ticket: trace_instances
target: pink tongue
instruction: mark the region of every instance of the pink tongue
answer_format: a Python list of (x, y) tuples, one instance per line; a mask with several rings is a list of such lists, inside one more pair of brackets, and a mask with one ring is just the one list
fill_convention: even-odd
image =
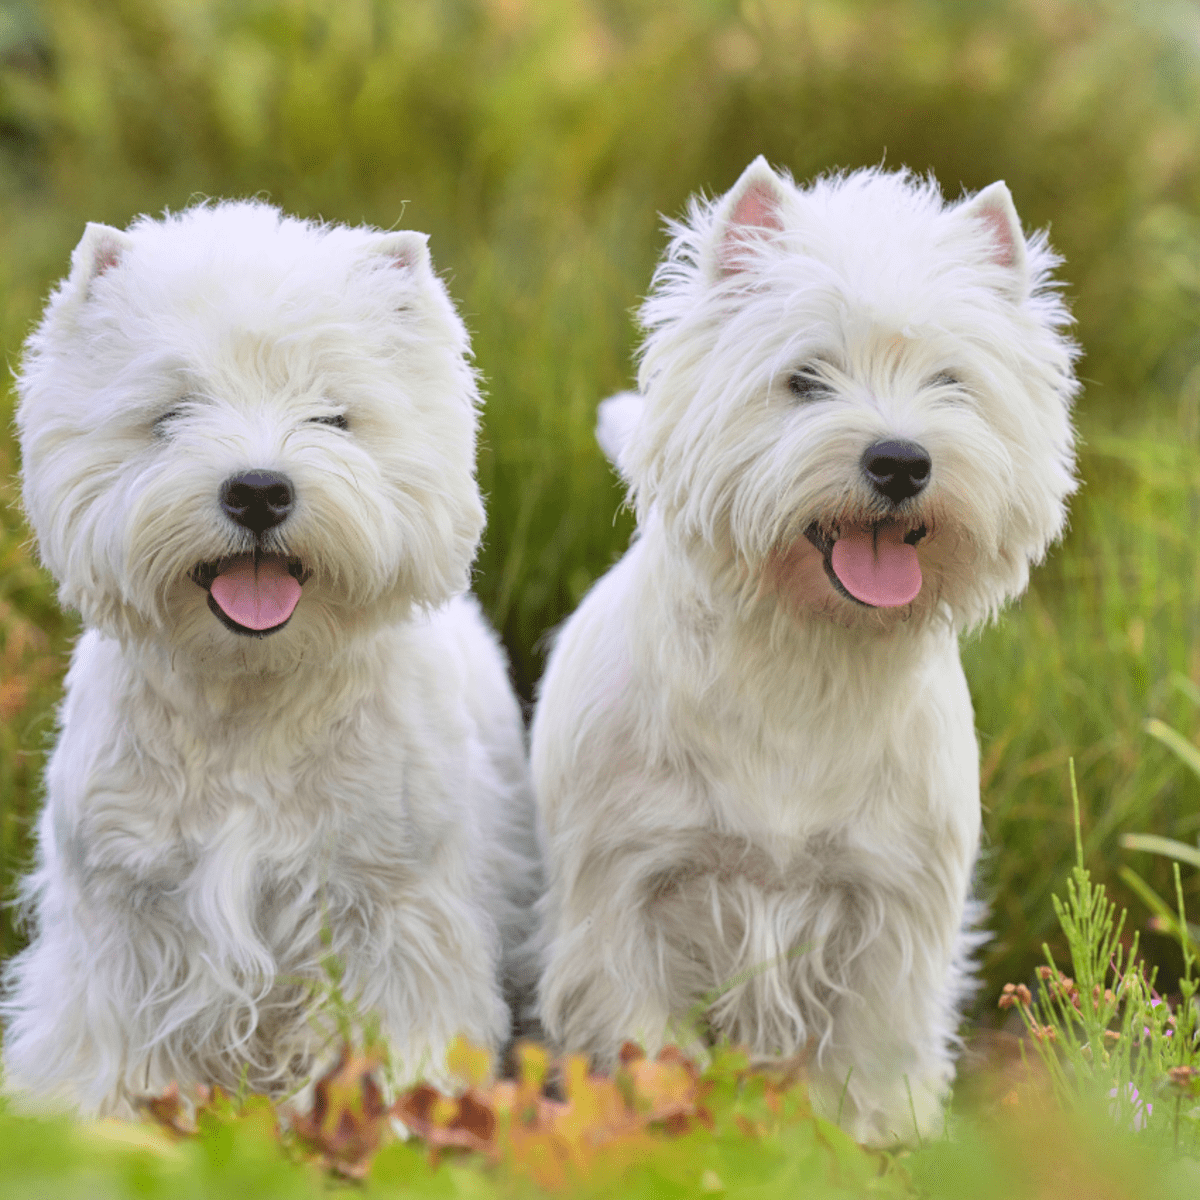
[(904, 530), (898, 526), (884, 526), (875, 531), (870, 529), (855, 531), (838, 538), (832, 548), (831, 561), (834, 572), (847, 591), (858, 600), (876, 607), (894, 607), (907, 604), (917, 596), (922, 584), (921, 570), (915, 547), (904, 542)]
[(261, 557), (256, 561), (252, 555), (243, 555), (233, 560), (213, 581), (210, 590), (212, 597), (226, 615), (239, 625), (255, 630), (265, 630), (280, 625), (290, 617), (300, 598), (302, 585), (288, 572), (286, 560), (278, 556)]

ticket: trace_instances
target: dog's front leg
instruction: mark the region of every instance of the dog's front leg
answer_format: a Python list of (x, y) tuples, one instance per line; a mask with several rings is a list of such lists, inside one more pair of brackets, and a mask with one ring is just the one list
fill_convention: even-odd
[[(83, 1116), (134, 1116), (129, 1078), (139, 1073), (138, 1064), (131, 1061), (130, 1011), (137, 1012), (143, 995), (137, 986), (143, 975), (133, 951), (134, 937), (99, 904), (84, 910), (76, 901), (74, 888), (60, 864), (52, 859), (35, 876), (37, 933), (30, 945), (7, 964), (5, 974), (4, 1091), (35, 1107), (67, 1108)], [(168, 1079), (146, 1081), (143, 1091), (167, 1085)]]
[(399, 1086), (425, 1076), (439, 1079), (443, 1071), (446, 1050), (457, 1035), (490, 1050), (500, 1050), (509, 1035), (510, 1016), (498, 982), (499, 936), (492, 915), (480, 910), (478, 903), (442, 877), (420, 881), (381, 919), (374, 920), (369, 944), (346, 953), (348, 990), (366, 1012), (377, 1014), (391, 1057), (394, 1080)]
[(543, 926), (543, 969), (539, 990), (540, 1017), (549, 1040), (562, 1051), (588, 1053), (600, 1069), (613, 1066), (622, 1043), (633, 1040), (652, 1054), (667, 1042), (692, 1043), (687, 1029), (673, 1027), (670, 981), (673, 977), (675, 952), (652, 919), (637, 855), (604, 854), (605, 872), (593, 869), (571, 883), (559, 877), (542, 903), (548, 918)]
[(649, 942), (631, 927), (623, 931), (605, 916), (601, 921), (610, 927), (602, 934), (594, 919), (583, 921), (557, 938), (541, 984), (541, 1020), (551, 1044), (566, 1051), (587, 1053), (600, 1070), (614, 1067), (621, 1044), (631, 1040), (652, 1053), (671, 1039), (665, 991), (652, 972), (638, 966), (622, 948), (616, 952), (611, 937), (626, 938), (649, 955)]
[(836, 1015), (834, 1046), (814, 1064), (809, 1083), (816, 1106), (864, 1144), (879, 1146), (918, 1142), (940, 1132), (953, 1078), (959, 1006), (970, 985), (967, 963), (974, 936), (967, 927), (952, 935), (928, 940), (921, 953), (906, 961), (895, 951), (918, 927), (929, 931), (936, 914), (925, 913), (919, 922), (915, 908), (908, 910), (897, 904), (875, 945), (854, 965), (853, 994), (842, 998)]
[(941, 1128), (955, 1066), (949, 1052), (921, 1044), (879, 1039), (879, 1014), (863, 1014), (872, 1027), (874, 1043), (866, 1032), (859, 1032), (855, 1021), (842, 1021), (842, 1037), (861, 1037), (859, 1045), (844, 1046), (809, 1069), (808, 1084), (815, 1108), (829, 1119), (835, 1119), (857, 1142), (876, 1147), (913, 1144), (937, 1135)]

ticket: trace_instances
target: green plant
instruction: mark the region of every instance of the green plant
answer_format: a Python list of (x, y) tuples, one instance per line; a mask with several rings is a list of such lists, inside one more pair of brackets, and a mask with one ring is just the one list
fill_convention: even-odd
[[(1054, 897), (1055, 911), (1066, 939), (1073, 975), (1059, 969), (1048, 947), (1043, 947), (1046, 963), (1039, 968), (1036, 992), (1025, 985), (1006, 984), (999, 1005), (1018, 1008), (1058, 1104), (1066, 1109), (1103, 1104), (1120, 1127), (1168, 1135), (1175, 1147), (1200, 1153), (1200, 1017), (1195, 1001), (1200, 982), (1194, 975), (1195, 960), (1187, 934), (1181, 936), (1184, 964), (1178, 1004), (1172, 1006), (1155, 989), (1155, 973), (1139, 959), (1137, 934), (1127, 948), (1122, 942), (1126, 913), (1117, 918), (1115, 905), (1085, 867), (1078, 797), (1072, 760), (1070, 770), (1076, 837), (1076, 863), (1067, 882), (1067, 902)], [(1187, 930), (1182, 886), (1177, 865), (1175, 875), (1179, 930)]]
[[(1151, 910), (1150, 929), (1166, 933), (1180, 941), (1186, 958), (1200, 956), (1200, 925), (1184, 920), (1181, 904), (1179, 918), (1158, 894), (1134, 869), (1125, 864), (1120, 870), (1120, 878)], [(1173, 838), (1153, 834), (1132, 833), (1121, 836), (1120, 842), (1124, 849), (1151, 853), (1172, 860), (1178, 891), (1179, 863), (1200, 869), (1200, 846), (1193, 846)], [(1178, 731), (1157, 717), (1145, 721), (1145, 731), (1170, 750), (1195, 776), (1200, 777), (1200, 749)], [(1172, 685), (1195, 705), (1200, 706), (1200, 688), (1190, 679), (1177, 674), (1171, 678)]]

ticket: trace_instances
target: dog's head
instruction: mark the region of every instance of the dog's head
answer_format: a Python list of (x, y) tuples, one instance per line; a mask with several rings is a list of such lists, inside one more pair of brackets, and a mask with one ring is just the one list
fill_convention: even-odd
[(827, 178), (801, 190), (758, 159), (728, 194), (712, 203), (694, 201), (687, 222), (672, 226), (674, 239), (643, 310), (646, 337), (639, 381), (644, 403), (618, 454), (642, 521), (660, 520), (678, 544), (697, 550), (747, 598), (769, 597), (796, 613), (818, 613), (842, 623), (884, 626), (948, 611), (958, 626), (977, 622), (1025, 587), (1029, 570), (1065, 526), (1065, 501), (1075, 487), (1070, 404), (1076, 390), (1073, 344), (1062, 333), (1070, 319), (1048, 276), (1057, 262), (1041, 234), (1026, 241), (1006, 187), (998, 183), (957, 204), (945, 205), (935, 183), (874, 170)]
[(61, 599), (89, 623), (121, 637), (150, 637), (183, 649), (254, 663), (288, 659), (316, 640), (369, 628), (419, 605), (437, 604), (464, 587), (484, 519), (473, 470), (478, 398), (467, 334), (431, 264), (423, 234), (318, 225), (289, 218), (261, 202), (198, 206), (160, 221), (141, 218), (126, 232), (90, 224), (25, 351), (18, 384), (24, 501), (44, 561), (59, 582)]

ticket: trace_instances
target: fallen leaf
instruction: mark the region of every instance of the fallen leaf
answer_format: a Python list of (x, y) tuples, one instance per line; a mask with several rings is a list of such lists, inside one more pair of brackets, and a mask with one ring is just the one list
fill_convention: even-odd
[(378, 1053), (356, 1054), (344, 1043), (337, 1063), (314, 1084), (314, 1102), (309, 1114), (291, 1114), (291, 1128), (303, 1146), (317, 1157), (324, 1167), (349, 1178), (363, 1178), (388, 1126), (389, 1116), (376, 1076), (381, 1060)]

